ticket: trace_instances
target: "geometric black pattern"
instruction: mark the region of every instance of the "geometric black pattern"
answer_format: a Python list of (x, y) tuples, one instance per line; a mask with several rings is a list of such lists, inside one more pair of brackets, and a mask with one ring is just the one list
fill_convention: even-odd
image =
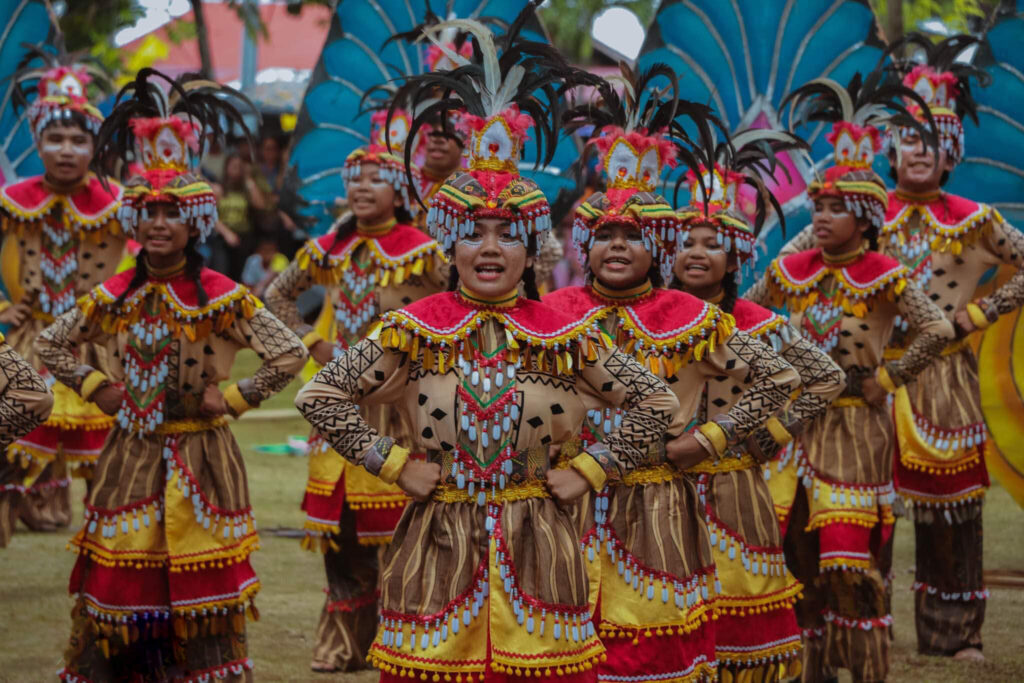
[(789, 398), (790, 392), (789, 386), (777, 384), (774, 376), (790, 368), (789, 364), (767, 346), (744, 332), (737, 330), (725, 341), (725, 346), (736, 356), (749, 367), (749, 373), (744, 382), (748, 387), (741, 397), (728, 412), (728, 420), (735, 429), (735, 436), (741, 438), (753, 431), (785, 405)]
[(886, 366), (891, 378), (898, 385), (908, 382), (936, 358), (950, 341), (939, 334), (926, 331), (929, 325), (946, 320), (945, 314), (918, 288), (912, 284), (908, 284), (897, 301), (900, 314), (918, 333), (910, 344), (901, 358), (891, 362)]
[(782, 349), (781, 355), (799, 373), (804, 389), (789, 410), (791, 420), (803, 423), (809, 422), (825, 411), (829, 404), (829, 400), (807, 389), (812, 386), (833, 387), (843, 384), (843, 373), (840, 367), (816, 345), (791, 330), (792, 338), (797, 340)]
[(27, 393), (31, 392), (39, 396), (49, 393), (43, 380), (31, 366), (7, 344), (3, 342), (0, 346), (0, 421), (0, 455), (14, 441), (30, 432), (44, 421), (44, 416), (39, 412), (40, 404), (29, 402), (11, 394), (15, 390)]
[(308, 333), (313, 328), (304, 322), (298, 309), (296, 301), (298, 296), (310, 288), (313, 283), (309, 273), (293, 261), (285, 270), (278, 275), (267, 289), (263, 297), (266, 307), (300, 337)]

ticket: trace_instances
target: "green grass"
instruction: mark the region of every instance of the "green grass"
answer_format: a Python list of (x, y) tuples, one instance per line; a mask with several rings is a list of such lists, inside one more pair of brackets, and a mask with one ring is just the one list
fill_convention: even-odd
[[(308, 428), (300, 417), (290, 419), (234, 424), (235, 435), (246, 456), (252, 501), (262, 534), (262, 549), (251, 560), (264, 585), (257, 600), (261, 621), (249, 625), (250, 652), (256, 663), (256, 678), (261, 681), (304, 681), (366, 683), (378, 679), (374, 673), (314, 675), (308, 669), (318, 615), (323, 602), (324, 579), (321, 556), (300, 550), (297, 539), (275, 536), (273, 529), (302, 527), (302, 515), (299, 508), (306, 476), (306, 461), (302, 458), (256, 453), (252, 447), (261, 443), (282, 442), (287, 435), (305, 434)], [(17, 533), (8, 548), (0, 551), (0, 681), (18, 682), (53, 681), (67, 640), (71, 600), (65, 589), (75, 555), (64, 548), (74, 530), (48, 534)], [(980, 666), (917, 655), (913, 621), (913, 531), (908, 521), (900, 520), (896, 533), (894, 617), (895, 643), (891, 681), (944, 681), (959, 682), (1024, 680), (1024, 650), (1020, 632), (1024, 608), (1024, 591), (993, 588), (983, 633), (987, 662)], [(996, 486), (990, 491), (985, 508), (985, 563), (987, 568), (1024, 570), (1024, 551), (1017, 538), (1024, 515), (1004, 489)], [(297, 383), (263, 407), (284, 408), (290, 405)], [(251, 372), (255, 367), (255, 356), (239, 355), (238, 373)], [(76, 520), (81, 518), (82, 482), (75, 482), (72, 493), (76, 507)]]

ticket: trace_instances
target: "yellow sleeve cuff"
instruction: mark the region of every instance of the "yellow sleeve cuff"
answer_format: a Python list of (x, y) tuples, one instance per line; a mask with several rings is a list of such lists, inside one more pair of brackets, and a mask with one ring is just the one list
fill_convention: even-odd
[(410, 454), (409, 450), (397, 445), (393, 445), (388, 454), (388, 456), (380, 470), (378, 477), (383, 481), (389, 484), (395, 484), (408, 460)]
[(242, 395), (237, 383), (229, 386), (223, 393), (224, 398), (234, 416), (236, 417), (240, 416), (255, 406), (250, 405)]
[(92, 370), (83, 381), (79, 392), (82, 398), (86, 401), (90, 401), (93, 395), (104, 383), (109, 382), (107, 377), (103, 372), (96, 370)]
[(792, 434), (788, 431), (778, 418), (773, 416), (766, 421), (765, 426), (778, 445), (784, 446), (792, 442), (793, 438)]
[(0, 313), (4, 312), (5, 311), (10, 308), (13, 304), (9, 301), (7, 300), (3, 300), (5, 301), (0, 301)]
[(876, 375), (876, 379), (881, 386), (890, 394), (894, 393), (899, 389), (890, 376), (885, 366), (879, 366)]
[(307, 349), (310, 349), (321, 341), (324, 341), (321, 335), (315, 330), (311, 330), (302, 338), (302, 342)]
[(713, 421), (709, 421), (699, 426), (698, 430), (713, 446), (718, 456), (722, 456), (725, 452), (728, 446), (728, 439), (724, 431), (718, 424)]
[(978, 304), (972, 302), (967, 304), (966, 310), (973, 325), (979, 329), (985, 329), (991, 325), (991, 323)]
[(607, 475), (605, 471), (591, 455), (585, 452), (582, 452), (571, 460), (570, 464), (579, 474), (585, 478), (592, 488), (596, 491), (600, 491), (604, 486), (607, 479)]

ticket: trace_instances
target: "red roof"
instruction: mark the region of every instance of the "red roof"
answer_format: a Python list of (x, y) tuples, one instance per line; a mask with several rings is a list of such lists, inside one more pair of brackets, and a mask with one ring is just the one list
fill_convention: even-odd
[[(307, 5), (298, 16), (288, 13), (284, 1), (271, 4), (259, 4), (258, 9), (268, 33), (267, 37), (259, 36), (257, 40), (258, 52), (257, 70), (275, 67), (302, 69), (314, 68), (324, 44), (329, 27), (332, 12), (327, 6)], [(204, 16), (207, 26), (215, 80), (223, 83), (240, 78), (244, 26), (236, 11), (223, 2), (204, 2)], [(198, 70), (200, 63), (197, 41), (193, 39), (183, 41), (176, 45), (167, 37), (167, 27), (178, 21), (194, 22), (194, 15), (191, 11), (155, 31), (155, 35), (169, 45), (168, 58), (155, 63), (154, 67), (172, 75)], [(123, 49), (130, 51), (137, 50), (145, 35), (125, 45)]]

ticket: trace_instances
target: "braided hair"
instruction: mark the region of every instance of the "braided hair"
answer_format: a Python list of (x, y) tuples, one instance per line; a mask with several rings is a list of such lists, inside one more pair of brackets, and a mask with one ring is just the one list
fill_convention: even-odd
[[(186, 262), (184, 273), (185, 277), (192, 281), (196, 288), (199, 305), (204, 306), (208, 304), (209, 298), (201, 282), (201, 276), (205, 261), (198, 249), (199, 237), (191, 236), (184, 251)], [(118, 307), (124, 302), (128, 295), (146, 283), (149, 278), (146, 249), (142, 249), (137, 256), (134, 274), (128, 286), (119, 296), (115, 302), (114, 307)]]

